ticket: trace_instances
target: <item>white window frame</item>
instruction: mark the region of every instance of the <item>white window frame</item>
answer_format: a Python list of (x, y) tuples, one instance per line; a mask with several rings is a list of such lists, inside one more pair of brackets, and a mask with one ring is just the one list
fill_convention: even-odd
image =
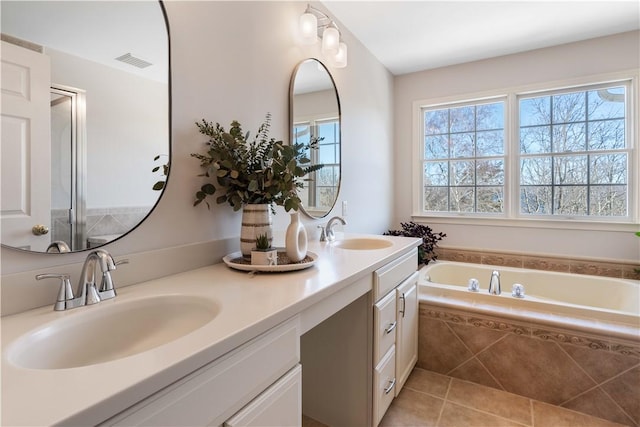
[[(640, 152), (638, 140), (640, 121), (638, 117), (638, 83), (640, 79), (639, 71), (636, 69), (627, 71), (523, 86), (504, 88), (492, 91), (457, 95), (448, 97), (419, 100), (413, 102), (412, 197), (412, 219), (439, 223), (527, 227), (628, 231), (635, 231), (640, 221)], [(519, 199), (520, 158), (519, 147), (519, 97), (543, 92), (578, 90), (582, 87), (602, 84), (627, 84), (626, 127), (629, 156), (629, 167), (627, 188), (628, 194), (628, 217), (565, 217), (557, 215), (533, 216), (520, 214)], [(423, 171), (424, 125), (423, 109), (441, 106), (442, 108), (469, 103), (476, 103), (505, 97), (505, 181), (504, 185), (505, 203), (504, 214), (490, 214), (447, 212), (429, 212), (423, 210)]]
[[(442, 109), (447, 109), (495, 103), (500, 102), (504, 102), (503, 120), (504, 124), (503, 131), (504, 142), (503, 153), (505, 173), (503, 186), (504, 196), (504, 209), (502, 213), (484, 212), (467, 212), (461, 213), (455, 212), (435, 211), (423, 211), (436, 215), (442, 214), (446, 216), (451, 215), (465, 215), (477, 217), (506, 217), (508, 199), (506, 190), (507, 184), (507, 176), (506, 171), (508, 160), (508, 142), (509, 138), (507, 126), (508, 111), (507, 113), (508, 101), (507, 96), (497, 96), (493, 97), (487, 97), (479, 99), (468, 99), (458, 102), (445, 104), (422, 106), (420, 115), (422, 120), (421, 127), (422, 143), (419, 153), (423, 168), (424, 164), (424, 147), (424, 112)], [(475, 160), (482, 160), (487, 158), (474, 156), (469, 158)], [(477, 181), (475, 181), (473, 187), (477, 192)], [(455, 160), (455, 158), (446, 158), (447, 161)], [(448, 184), (447, 188), (450, 190), (452, 186)], [(421, 199), (420, 207), (424, 202)], [(422, 182), (422, 174), (421, 176), (421, 184)]]
[[(333, 122), (340, 124), (340, 117), (333, 114), (318, 114), (316, 115), (300, 116), (298, 120), (293, 123), (293, 127), (301, 125), (309, 126), (311, 137), (318, 136), (317, 131), (319, 124)], [(340, 188), (341, 176), (342, 171), (341, 168), (342, 151), (341, 144), (341, 134), (338, 132), (338, 139), (337, 143), (339, 160), (337, 164), (329, 164), (332, 166), (338, 166), (339, 175), (337, 185), (333, 187), (335, 190), (336, 198)], [(305, 207), (306, 211), (314, 215), (323, 216), (325, 213), (326, 207), (318, 207), (316, 203), (311, 204), (309, 201)], [(315, 202), (317, 188), (313, 180), (312, 182), (306, 184), (305, 189), (308, 193), (310, 199), (313, 198)], [(317, 163), (317, 153), (311, 153), (311, 159), (312, 163)], [(310, 172), (310, 176), (314, 181), (316, 172)]]

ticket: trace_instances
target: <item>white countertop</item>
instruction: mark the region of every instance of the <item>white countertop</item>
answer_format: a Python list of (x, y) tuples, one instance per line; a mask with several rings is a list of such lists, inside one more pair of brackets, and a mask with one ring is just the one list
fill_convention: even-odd
[[(308, 249), (318, 255), (315, 265), (305, 270), (282, 273), (262, 273), (253, 275), (231, 269), (222, 263), (121, 288), (117, 297), (94, 306), (83, 307), (63, 312), (56, 312), (49, 306), (2, 318), (2, 389), (1, 424), (8, 426), (28, 425), (39, 426), (59, 424), (92, 425), (99, 423), (291, 317), (301, 313), (420, 244), (420, 239), (386, 236), (374, 236), (394, 243), (391, 247), (374, 250), (347, 250), (334, 247), (327, 243), (310, 242)], [(72, 316), (85, 310), (93, 310), (103, 305), (156, 296), (177, 294), (192, 295), (215, 301), (220, 310), (215, 319), (194, 331), (171, 342), (141, 353), (105, 363), (69, 369), (27, 369), (16, 366), (7, 359), (7, 349), (15, 339), (32, 330), (62, 317)], [(109, 334), (108, 325), (104, 326), (97, 334)]]

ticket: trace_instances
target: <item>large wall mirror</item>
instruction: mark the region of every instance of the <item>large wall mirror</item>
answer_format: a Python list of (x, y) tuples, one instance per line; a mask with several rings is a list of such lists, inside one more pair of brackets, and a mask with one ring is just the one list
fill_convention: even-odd
[(1, 0), (2, 59), (1, 212), (2, 245), (37, 252), (60, 252), (84, 250), (102, 245), (120, 237), (136, 227), (153, 209), (161, 194), (153, 185), (166, 179), (163, 166), (169, 163), (170, 145), (170, 98), (168, 29), (163, 4), (157, 0), (133, 1), (15, 1)]
[(312, 218), (321, 218), (327, 215), (332, 209), (336, 202), (340, 186), (341, 168), (341, 115), (338, 94), (332, 77), (324, 65), (316, 59), (307, 59), (298, 64), (293, 73), (290, 85), (290, 111), (291, 141), (307, 143), (314, 137), (321, 138), (318, 148), (309, 153), (313, 164), (324, 164), (323, 168), (311, 174), (303, 189), (299, 193), (302, 203), (302, 210)]

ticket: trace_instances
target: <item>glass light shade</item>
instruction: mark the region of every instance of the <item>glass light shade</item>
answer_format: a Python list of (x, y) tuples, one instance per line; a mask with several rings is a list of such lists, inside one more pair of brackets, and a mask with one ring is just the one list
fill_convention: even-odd
[(324, 30), (322, 38), (322, 51), (325, 55), (332, 56), (336, 55), (338, 53), (339, 41), (339, 33), (336, 27), (332, 23)]
[(301, 15), (299, 21), (299, 25), (302, 41), (305, 44), (315, 44), (318, 38), (317, 33), (317, 17), (313, 14), (308, 12)]
[(345, 43), (341, 42), (339, 44), (338, 53), (335, 55), (334, 60), (334, 66), (337, 68), (343, 68), (347, 66), (347, 46)]

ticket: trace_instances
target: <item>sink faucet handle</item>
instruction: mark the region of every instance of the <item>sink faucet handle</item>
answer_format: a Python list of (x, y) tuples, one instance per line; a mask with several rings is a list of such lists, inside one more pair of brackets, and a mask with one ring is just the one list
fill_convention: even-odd
[(115, 261), (115, 266), (118, 266), (124, 264), (129, 264), (129, 259), (120, 259), (122, 260)]
[(325, 228), (323, 225), (318, 225), (317, 228), (321, 230), (320, 232), (320, 236), (319, 241), (322, 242), (326, 241), (326, 237)]
[(60, 280), (60, 286), (54, 308), (55, 311), (64, 311), (67, 307), (67, 303), (72, 301), (74, 298), (74, 296), (70, 281), (70, 276), (67, 274), (59, 274), (48, 273), (44, 274), (40, 274), (35, 276), (36, 280), (39, 280), (53, 278)]
[[(108, 268), (103, 271), (101, 284), (99, 290), (100, 299), (103, 300), (113, 298), (116, 296), (115, 288), (111, 274), (111, 270)], [(113, 263), (113, 269), (120, 265), (129, 263), (129, 259), (121, 259)]]

